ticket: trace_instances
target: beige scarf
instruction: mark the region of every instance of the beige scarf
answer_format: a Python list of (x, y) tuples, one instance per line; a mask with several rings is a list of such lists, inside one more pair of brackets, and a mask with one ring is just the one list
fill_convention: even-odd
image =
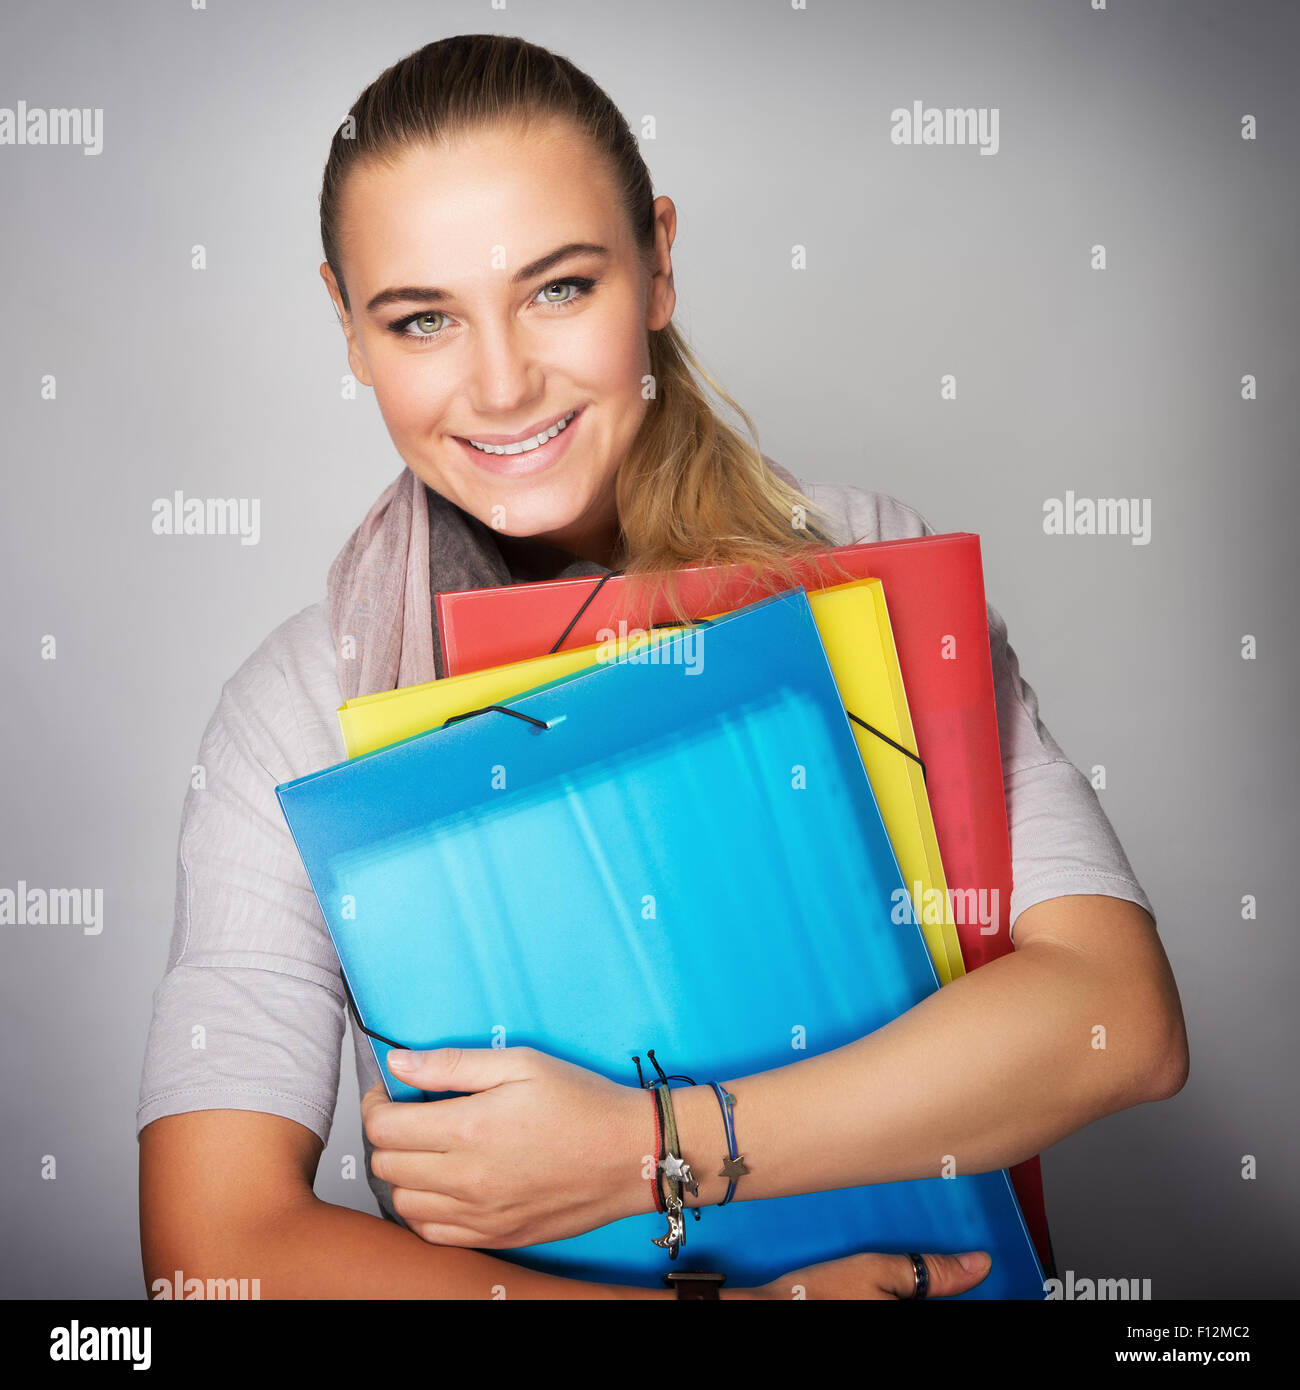
[[(340, 687), (344, 699), (425, 682), (442, 676), (431, 595), (447, 591), (509, 583), (515, 578), (486, 526), (425, 485), (410, 469), (405, 469), (382, 493), (330, 566), (327, 583), (327, 598)], [(556, 576), (606, 573), (605, 567), (576, 558)], [(764, 456), (767, 466), (791, 486), (800, 486), (790, 473)]]

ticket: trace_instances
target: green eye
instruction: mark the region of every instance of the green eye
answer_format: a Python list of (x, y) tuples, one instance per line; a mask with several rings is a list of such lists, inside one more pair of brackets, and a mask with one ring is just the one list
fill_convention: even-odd
[[(430, 310), (405, 316), (390, 323), (387, 329), (398, 336), (424, 343), (430, 343), (443, 336), (449, 325), (455, 322), (448, 313)], [(597, 283), (595, 278), (584, 276), (572, 276), (549, 283), (540, 289), (532, 302), (542, 301), (550, 306), (559, 308), (575, 305), (589, 295)]]

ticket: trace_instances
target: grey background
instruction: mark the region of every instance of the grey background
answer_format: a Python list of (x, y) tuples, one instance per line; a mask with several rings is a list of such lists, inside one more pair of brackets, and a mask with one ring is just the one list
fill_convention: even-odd
[[(556, 48), (593, 74), (633, 122), (654, 113), (658, 139), (643, 144), (657, 188), (676, 200), (678, 317), (705, 362), (755, 418), (764, 450), (802, 476), (892, 492), (942, 528), (982, 534), (988, 586), (1052, 730), (1077, 765), (1107, 767), (1103, 802), (1156, 909), (1190, 1024), (1192, 1078), (1176, 1099), (1107, 1118), (1053, 1147), (1043, 1163), (1060, 1269), (1095, 1277), (1151, 1277), (1155, 1297), (1294, 1295), (1297, 1245), (1295, 1042), (1296, 663), (1294, 526), (1297, 498), (1297, 6), (1285, 3), (962, 3), (735, 0), (465, 3), (149, 3), (7, 3), (0, 19), (0, 105), (104, 107), (104, 151), (0, 146), (0, 405), (5, 463), (1, 885), (103, 886), (106, 928), (0, 927), (2, 1293), (12, 1296), (140, 1297), (134, 1112), (150, 999), (167, 955), (179, 810), (201, 733), (222, 683), (273, 626), (322, 595), (327, 564), (400, 465), (369, 392), (342, 401), (343, 343), (318, 273), (316, 198), (330, 134), (360, 89), (396, 58), (443, 34), (501, 29)], [(150, 503), (175, 491), (262, 499), (262, 541), (152, 535)], [(891, 145), (889, 111), (914, 102), (1000, 109), (1000, 151)], [(1151, 498), (1153, 541), (1043, 534), (1042, 505), (1063, 493)], [(351, 1054), (317, 1190), (329, 1200), (373, 1210), (364, 1178), (341, 1179), (341, 1156), (361, 1152)], [(958, 400), (939, 399), (939, 376), (957, 375)], [(1242, 374), (1258, 376), (1259, 400), (1240, 400)], [(1088, 268), (1093, 243), (1108, 247), (1105, 273)], [(1258, 660), (1240, 659), (1241, 634), (1257, 635)], [(1259, 139), (1239, 139), (1242, 114), (1257, 116)], [(1241, 920), (1242, 894), (1258, 896), (1258, 920)], [(790, 270), (792, 244), (807, 246), (808, 269)], [(57, 401), (39, 399), (43, 374), (57, 376)], [(207, 247), (208, 270), (189, 269), (193, 244)], [(45, 633), (57, 636), (57, 661), (39, 657)]]

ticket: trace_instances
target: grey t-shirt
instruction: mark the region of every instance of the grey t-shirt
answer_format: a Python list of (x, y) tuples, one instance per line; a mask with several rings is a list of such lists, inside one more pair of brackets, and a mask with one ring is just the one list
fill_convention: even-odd
[[(275, 785), (342, 761), (346, 756), (335, 712), (342, 701), (325, 602), (306, 608), (277, 627), (226, 683), (198, 750), (206, 786), (186, 794), (179, 841), (175, 917), (165, 973), (154, 994), (137, 1117), (137, 1131), (163, 1115), (205, 1109), (246, 1109), (286, 1116), (328, 1140), (336, 1101), (346, 1011), (338, 961), (323, 917), (275, 795)], [(1101, 894), (1131, 900), (1155, 915), (1087, 778), (1068, 760), (1039, 718), (1037, 697), (1022, 677), (1000, 615), (989, 605), (989, 625), (1013, 869), (1010, 923), (1035, 903), (1069, 894)], [(839, 524), (838, 542), (887, 540), (935, 533), (917, 512), (892, 498), (853, 487), (799, 483), (802, 491)], [(502, 546), (502, 557), (515, 580), (586, 571), (582, 561), (524, 543)], [(362, 1094), (381, 1078), (366, 1038), (353, 1027), (355, 1065)], [(384, 1216), (395, 1221), (388, 1186), (370, 1173), (371, 1147), (363, 1136), (368, 1179)]]

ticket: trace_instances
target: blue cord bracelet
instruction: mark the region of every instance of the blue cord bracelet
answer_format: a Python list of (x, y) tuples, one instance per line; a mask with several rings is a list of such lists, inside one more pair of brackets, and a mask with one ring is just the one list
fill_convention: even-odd
[(717, 1082), (710, 1082), (722, 1111), (726, 1135), (728, 1152), (723, 1168), (718, 1175), (729, 1178), (727, 1191), (719, 1206), (725, 1205), (732, 1200), (738, 1179), (749, 1172), (738, 1149), (734, 1125), (733, 1108), (737, 1099)]

